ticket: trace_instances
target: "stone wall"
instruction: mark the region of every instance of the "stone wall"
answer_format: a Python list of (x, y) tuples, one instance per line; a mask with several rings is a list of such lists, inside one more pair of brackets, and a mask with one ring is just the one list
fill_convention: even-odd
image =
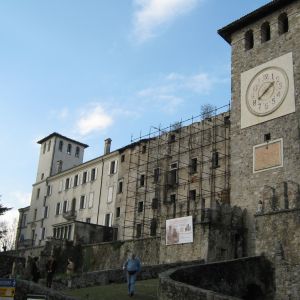
[(176, 299), (198, 299), (202, 300), (209, 299), (247, 299), (251, 300), (258, 299), (273, 299), (274, 293), (274, 277), (271, 263), (263, 257), (249, 257), (235, 260), (217, 263), (213, 263), (180, 268), (169, 271), (160, 275), (159, 296), (159, 300)]
[(30, 294), (34, 294), (45, 295), (48, 297), (47, 300), (78, 300), (78, 298), (68, 296), (63, 293), (55, 291), (57, 290), (47, 288), (38, 284), (29, 281), (21, 280), (17, 280), (16, 287), (16, 289), (15, 300), (23, 300), (25, 295)]
[[(112, 283), (121, 283), (126, 281), (126, 272), (121, 268), (116, 269), (104, 270), (98, 271), (73, 274), (72, 279), (72, 288), (81, 288), (93, 286), (98, 285), (106, 285)], [(155, 278), (157, 278), (160, 273), (164, 272), (169, 269), (181, 266), (188, 266), (197, 263), (199, 264), (204, 262), (202, 261), (192, 261), (188, 262), (182, 262), (170, 264), (165, 264), (142, 266), (141, 272), (137, 275), (137, 280), (145, 280)], [(63, 290), (67, 285), (67, 278), (55, 278), (53, 285), (56, 290)]]
[(87, 245), (82, 248), (83, 252), (83, 271), (89, 271), (102, 270), (116, 268), (120, 268), (126, 260), (129, 254), (133, 252), (139, 257), (144, 265), (152, 265), (159, 264), (159, 256), (160, 238), (149, 238), (147, 239), (133, 240), (129, 240), (125, 242), (119, 241), (107, 243), (95, 244)]
[(160, 300), (195, 300), (193, 299), (202, 300), (242, 300), (239, 298), (233, 297), (220, 294), (214, 292), (176, 281), (171, 279), (170, 276), (174, 272), (174, 268), (159, 275), (159, 279), (158, 298)]
[(295, 300), (299, 299), (300, 291), (300, 251), (300, 233), (299, 229), (300, 221), (300, 209), (281, 209), (283, 210), (271, 211), (264, 213), (256, 214), (256, 249), (258, 254), (263, 253), (273, 262), (275, 269), (276, 293), (276, 299), (280, 300), (291, 299)]

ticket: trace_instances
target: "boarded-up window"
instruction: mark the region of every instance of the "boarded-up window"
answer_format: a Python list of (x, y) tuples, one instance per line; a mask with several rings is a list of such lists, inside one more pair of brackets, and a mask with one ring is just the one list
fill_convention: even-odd
[(111, 203), (113, 200), (113, 187), (109, 187), (108, 190), (108, 192), (107, 203)]

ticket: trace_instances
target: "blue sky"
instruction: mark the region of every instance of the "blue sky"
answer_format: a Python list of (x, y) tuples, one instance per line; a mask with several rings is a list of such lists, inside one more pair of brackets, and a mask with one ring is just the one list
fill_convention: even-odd
[(167, 126), (172, 123), (199, 114), (201, 105), (209, 103), (218, 107), (228, 104), (230, 100), (230, 47), (217, 33), (218, 29), (270, 1), (263, 0), (244, 1), (240, 0), (91, 0), (53, 0), (49, 1), (29, 0), (0, 1), (0, 33), (1, 37), (0, 58), (0, 115), (1, 145), (0, 149), (1, 169), (0, 192), (3, 204), (14, 207), (13, 211), (0, 218), (12, 220), (19, 208), (29, 205), (32, 184), (35, 180), (39, 151), (36, 141), (55, 131), (88, 144), (85, 156), (85, 161), (103, 154), (103, 139), (111, 137), (113, 150), (130, 143), (132, 135), (136, 137), (149, 132), (150, 126)]

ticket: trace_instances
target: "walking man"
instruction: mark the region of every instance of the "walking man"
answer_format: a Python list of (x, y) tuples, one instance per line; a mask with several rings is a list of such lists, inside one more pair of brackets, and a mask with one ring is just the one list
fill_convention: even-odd
[(141, 268), (141, 264), (139, 259), (134, 255), (136, 254), (131, 254), (131, 255), (125, 263), (124, 262), (123, 269), (126, 270), (127, 275), (128, 295), (132, 297), (134, 295), (135, 289), (135, 285), (137, 273), (140, 272)]

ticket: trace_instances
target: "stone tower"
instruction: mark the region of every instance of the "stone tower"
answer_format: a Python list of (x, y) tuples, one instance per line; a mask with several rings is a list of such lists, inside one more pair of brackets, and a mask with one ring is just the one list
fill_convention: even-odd
[(37, 171), (36, 182), (33, 184), (32, 191), (31, 201), (27, 220), (29, 225), (26, 230), (25, 236), (30, 238), (30, 243), (33, 245), (39, 245), (39, 242), (43, 236), (43, 224), (45, 216), (48, 212), (45, 209), (46, 197), (52, 194), (52, 187), (48, 183), (47, 178), (56, 174), (64, 171), (82, 163), (83, 161), (84, 149), (89, 146), (66, 137), (54, 132), (36, 143), (41, 144), (39, 160)]
[[(232, 70), (231, 147), (231, 204), (247, 209), (246, 223), (247, 229), (246, 255), (255, 255), (255, 227), (254, 216), (257, 211), (267, 209), (272, 210), (293, 208), (298, 205), (294, 200), (296, 195), (288, 197), (300, 182), (299, 161), (300, 155), (300, 30), (300, 0), (275, 0), (219, 30), (219, 34), (232, 46)], [(289, 188), (291, 181), (293, 188)]]

